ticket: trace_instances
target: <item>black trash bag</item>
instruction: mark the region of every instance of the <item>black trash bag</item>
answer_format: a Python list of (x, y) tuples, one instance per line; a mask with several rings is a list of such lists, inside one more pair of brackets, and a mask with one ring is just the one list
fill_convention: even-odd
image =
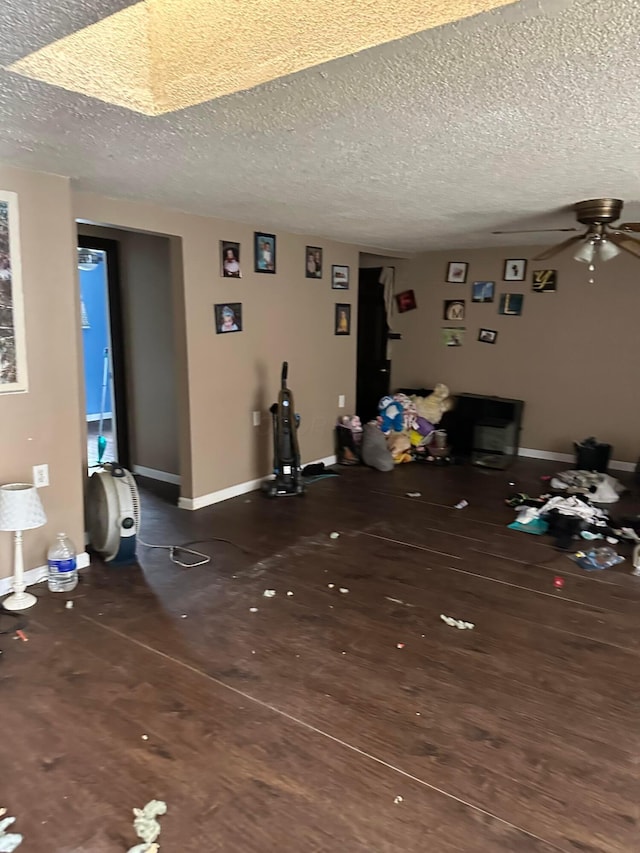
[(590, 437), (580, 442), (574, 442), (574, 446), (576, 454), (576, 469), (584, 471), (595, 471), (601, 473), (607, 473), (608, 466), (612, 449), (610, 444), (598, 442), (595, 437)]

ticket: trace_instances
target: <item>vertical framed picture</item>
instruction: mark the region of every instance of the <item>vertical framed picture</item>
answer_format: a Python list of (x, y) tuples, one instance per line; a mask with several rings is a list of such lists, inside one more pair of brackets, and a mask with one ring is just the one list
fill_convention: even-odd
[(242, 278), (240, 263), (240, 243), (220, 240), (220, 251), (221, 273), (223, 277)]
[(474, 281), (472, 287), (472, 303), (492, 303), (494, 300), (494, 295), (495, 283), (492, 281)]
[(404, 313), (408, 311), (415, 310), (417, 307), (414, 290), (407, 290), (395, 295), (395, 297), (398, 313)]
[(557, 287), (557, 270), (533, 270), (532, 289), (535, 292), (555, 292)]
[(216, 333), (220, 334), (223, 333), (242, 332), (242, 303), (221, 303), (214, 306), (216, 329)]
[(255, 272), (261, 273), (276, 274), (276, 236), (272, 234), (268, 234), (260, 232), (254, 232), (254, 266)]
[(19, 236), (18, 199), (17, 194), (0, 190), (0, 393), (11, 393), (27, 391), (26, 345)]
[(497, 339), (498, 333), (497, 331), (488, 329), (480, 328), (478, 336), (478, 341), (490, 344), (495, 344)]
[(527, 262), (525, 259), (506, 259), (504, 265), (503, 281), (525, 281)]
[(442, 327), (442, 339), (445, 346), (450, 347), (459, 347), (463, 345), (466, 329), (463, 327)]
[(322, 278), (323, 262), (323, 252), (322, 248), (310, 246), (306, 246), (306, 250), (305, 254), (306, 260), (305, 272), (306, 278), (318, 279)]
[(350, 271), (349, 266), (337, 265), (332, 265), (332, 289), (349, 289), (350, 275)]
[(453, 261), (448, 263), (446, 281), (449, 283), (466, 283), (469, 263)]
[(334, 335), (350, 335), (351, 327), (351, 304), (335, 304)]
[(443, 319), (450, 321), (461, 321), (465, 319), (465, 300), (445, 300), (443, 304)]
[(501, 296), (500, 301), (499, 313), (502, 315), (507, 315), (518, 316), (522, 314), (523, 302), (523, 295), (519, 293), (506, 293)]

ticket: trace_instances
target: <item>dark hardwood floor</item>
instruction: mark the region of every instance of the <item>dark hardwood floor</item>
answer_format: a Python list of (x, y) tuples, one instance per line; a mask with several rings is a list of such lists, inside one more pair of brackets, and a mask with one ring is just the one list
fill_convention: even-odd
[[(143, 491), (143, 538), (160, 544), (222, 536), (238, 544), (201, 543), (213, 562), (203, 567), (183, 570), (169, 562), (166, 552), (139, 548), (140, 568), (107, 568), (95, 562), (71, 596), (56, 596), (36, 586), (40, 601), (28, 616), (27, 643), (0, 636), (2, 709), (0, 805), (8, 807), (25, 839), (19, 853), (116, 853), (135, 843), (130, 810), (154, 798), (165, 799), (170, 810), (162, 819), (161, 853), (549, 853), (637, 853), (640, 849), (640, 578), (632, 577), (629, 561), (603, 573), (585, 573), (545, 538), (507, 530), (514, 513), (503, 503), (512, 486), (537, 495), (550, 463), (520, 462), (510, 473), (407, 465), (389, 475), (356, 468), (310, 486), (306, 498), (270, 501), (255, 493), (191, 514), (168, 504), (169, 492)], [(441, 622), (441, 613), (475, 623), (472, 631), (457, 630)], [(638, 500), (631, 494), (614, 511), (638, 512)], [(452, 509), (462, 497), (470, 501), (467, 509)], [(563, 589), (554, 588), (555, 575), (565, 578)]]

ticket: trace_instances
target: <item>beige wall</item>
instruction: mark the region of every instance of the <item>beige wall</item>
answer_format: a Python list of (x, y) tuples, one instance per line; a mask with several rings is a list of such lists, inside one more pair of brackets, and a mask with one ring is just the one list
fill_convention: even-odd
[(132, 467), (141, 466), (172, 474), (180, 474), (175, 336), (176, 332), (172, 306), (172, 293), (170, 243), (168, 238), (151, 234), (96, 227), (80, 223), (78, 230), (80, 234), (118, 241), (124, 341), (126, 365), (126, 384), (131, 463)]
[[(29, 392), (19, 394), (0, 394), (0, 482), (32, 481), (32, 465), (48, 463), (51, 485), (39, 491), (48, 519), (46, 527), (25, 533), (25, 569), (46, 564), (46, 550), (58, 531), (63, 530), (71, 536), (78, 550), (84, 550), (84, 535), (82, 485), (83, 481), (81, 423), (83, 407), (79, 358), (80, 324), (79, 301), (76, 273), (75, 232), (68, 179), (0, 166), (0, 188), (18, 193), (26, 327), (26, 339)], [(3, 532), (0, 536), (0, 578), (12, 575), (11, 535)]]
[[(303, 422), (299, 435), (303, 460), (307, 461), (333, 454), (333, 427), (338, 410), (338, 394), (346, 395), (346, 411), (352, 410), (355, 402), (355, 370), (358, 249), (352, 246), (300, 235), (277, 233), (277, 275), (253, 273), (253, 231), (259, 228), (270, 231), (268, 223), (256, 223), (255, 227), (180, 213), (149, 204), (125, 202), (89, 194), (74, 194), (75, 217), (95, 223), (154, 232), (181, 238), (184, 278), (184, 308), (185, 316), (191, 484), (185, 482), (183, 465), (182, 495), (195, 498), (267, 474), (271, 464), (271, 436), (267, 411), (277, 394), (282, 360), (290, 362), (290, 381)], [(216, 335), (212, 305), (230, 301), (243, 303), (244, 330), (241, 334)], [(222, 239), (241, 242), (243, 277), (240, 281), (220, 277), (218, 242)], [(305, 244), (324, 247), (324, 278), (319, 281), (305, 279)], [(336, 337), (333, 332), (335, 302), (350, 302), (353, 306), (352, 336)], [(330, 268), (333, 263), (351, 265), (352, 286), (349, 292), (330, 290)], [(252, 427), (251, 410), (262, 410), (263, 427)]]
[[(404, 335), (393, 347), (392, 381), (394, 386), (431, 386), (438, 381), (446, 382), (453, 391), (492, 394), (523, 399), (526, 403), (521, 447), (571, 454), (573, 440), (592, 435), (613, 444), (615, 460), (635, 461), (640, 454), (640, 396), (637, 391), (640, 349), (637, 328), (640, 311), (640, 261), (627, 254), (600, 266), (595, 285), (588, 285), (586, 265), (573, 261), (569, 252), (545, 262), (529, 262), (526, 283), (502, 282), (504, 258), (532, 258), (541, 247), (509, 248), (431, 253), (395, 263), (397, 271), (396, 291), (414, 288), (419, 309), (395, 317), (393, 328)], [(533, 293), (531, 287), (531, 270), (551, 267), (559, 272), (557, 293)], [(499, 294), (507, 292), (524, 293), (524, 309), (521, 317), (498, 315)], [(471, 304), (471, 281), (495, 280), (497, 300), (492, 304)], [(466, 298), (466, 320), (458, 324), (443, 321), (443, 299)], [(470, 262), (468, 281), (465, 285), (445, 283), (446, 266), (451, 259)], [(440, 328), (449, 325), (466, 326), (467, 336), (462, 348), (447, 348), (442, 344)], [(496, 345), (476, 341), (480, 326), (499, 331)]]

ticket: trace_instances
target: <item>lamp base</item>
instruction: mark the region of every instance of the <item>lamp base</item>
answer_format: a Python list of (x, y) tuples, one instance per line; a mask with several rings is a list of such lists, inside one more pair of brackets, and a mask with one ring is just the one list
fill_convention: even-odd
[(13, 611), (18, 610), (24, 610), (29, 608), (36, 604), (38, 599), (33, 595), (27, 592), (17, 592), (10, 595), (2, 601), (2, 606), (7, 610)]

